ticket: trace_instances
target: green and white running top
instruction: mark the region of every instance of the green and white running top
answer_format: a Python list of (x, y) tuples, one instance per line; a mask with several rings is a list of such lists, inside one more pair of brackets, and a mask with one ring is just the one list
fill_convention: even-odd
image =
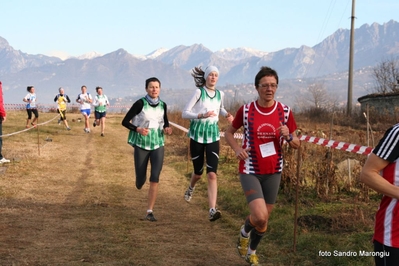
[(165, 110), (163, 101), (159, 101), (159, 103), (155, 106), (151, 106), (144, 97), (138, 101), (142, 101), (143, 105), (142, 109), (140, 113), (133, 117), (132, 124), (136, 127), (147, 128), (149, 129), (149, 133), (146, 137), (133, 130), (129, 131), (128, 139), (128, 143), (133, 146), (137, 146), (143, 149), (148, 150), (154, 150), (164, 145), (164, 134), (163, 130), (164, 124), (164, 118)]
[[(225, 116), (229, 113), (224, 109), (223, 103), (224, 93), (218, 90), (210, 90), (205, 87), (201, 87), (196, 90), (196, 92), (191, 99), (187, 104), (183, 111), (182, 117), (185, 118), (191, 119), (190, 123), (190, 127), (188, 132), (188, 136), (195, 141), (199, 143), (207, 144), (215, 142), (220, 139), (220, 134), (218, 124), (219, 118), (219, 114)], [(214, 111), (217, 115), (212, 117), (202, 118), (198, 119), (198, 114), (203, 114), (209, 111)]]
[(106, 95), (102, 94), (103, 95), (96, 95), (94, 99), (93, 106), (95, 107), (95, 111), (99, 112), (101, 113), (106, 112), (107, 106), (109, 103), (108, 99)]

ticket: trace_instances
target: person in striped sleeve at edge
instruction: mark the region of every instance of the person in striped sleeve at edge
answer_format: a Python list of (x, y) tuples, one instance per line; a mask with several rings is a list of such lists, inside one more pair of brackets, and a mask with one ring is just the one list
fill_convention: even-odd
[(159, 96), (161, 87), (161, 83), (155, 76), (146, 80), (145, 84), (147, 95), (136, 101), (127, 113), (122, 121), (123, 126), (130, 130), (128, 137), (128, 143), (134, 147), (134, 160), (136, 179), (136, 187), (140, 190), (146, 181), (147, 177), (147, 166), (149, 161), (151, 162), (150, 181), (150, 186), (148, 194), (147, 211), (145, 219), (153, 222), (158, 220), (154, 216), (153, 211), (158, 191), (159, 177), (162, 169), (164, 158), (164, 134), (172, 134), (172, 129), (169, 125), (167, 114), (167, 107), (166, 103), (160, 100)]
[(382, 138), (367, 159), (362, 169), (360, 176), (360, 181), (365, 183), (365, 184), (379, 193), (383, 194), (379, 207), (376, 213), (373, 240), (375, 254), (374, 258), (376, 266), (391, 266), (398, 265), (399, 261), (399, 170), (399, 124), (396, 124), (387, 130)]
[[(225, 132), (226, 141), (234, 151), (239, 163), (239, 173), (241, 185), (249, 207), (250, 213), (241, 228), (238, 239), (237, 248), (240, 255), (251, 265), (259, 265), (256, 249), (267, 229), (268, 221), (277, 198), (283, 166), (282, 144), (286, 143), (292, 148), (297, 149), (300, 145), (300, 141), (295, 132), (297, 127), (292, 111), (289, 107), (275, 100), (275, 94), (277, 90), (279, 79), (276, 71), (269, 67), (262, 67), (255, 77), (255, 85), (258, 95), (258, 99), (240, 107), (231, 126)], [(244, 127), (244, 137), (240, 146), (234, 138), (234, 134), (240, 127)]]
[[(3, 92), (2, 87), (2, 83), (0, 80), (0, 136), (1, 136), (3, 135), (2, 130), (2, 125), (6, 120), (6, 112), (4, 107)], [(7, 163), (8, 163), (11, 161), (3, 157), (2, 152), (2, 142), (3, 138), (1, 137), (0, 138), (0, 164)]]
[(190, 150), (194, 171), (191, 177), (190, 184), (184, 195), (186, 202), (190, 202), (195, 188), (196, 183), (200, 180), (204, 169), (204, 162), (205, 158), (204, 153), (206, 153), (206, 168), (208, 183), (208, 187), (209, 221), (215, 221), (221, 217), (221, 212), (216, 208), (217, 196), (217, 172), (219, 157), (219, 146), (220, 134), (218, 124), (220, 114), (226, 118), (231, 123), (234, 117), (225, 110), (223, 102), (224, 98), (224, 93), (215, 88), (219, 75), (219, 70), (214, 66), (209, 66), (204, 71), (199, 67), (195, 67), (192, 72), (193, 77), (197, 88), (195, 92), (183, 110), (182, 117), (190, 120), (190, 125), (188, 135), (190, 138)]

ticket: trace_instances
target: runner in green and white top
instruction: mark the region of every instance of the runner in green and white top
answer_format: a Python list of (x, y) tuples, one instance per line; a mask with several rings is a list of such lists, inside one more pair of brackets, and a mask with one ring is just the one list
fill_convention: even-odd
[[(227, 113), (222, 105), (222, 98), (224, 94), (221, 91), (208, 89), (207, 87), (201, 87), (197, 89), (195, 94), (187, 105), (188, 106), (192, 106), (191, 112), (185, 109), (184, 118), (191, 118), (189, 131), (188, 136), (197, 142), (205, 144), (212, 143), (220, 139), (220, 134), (218, 124), (218, 115), (220, 111), (224, 117)], [(211, 110), (216, 114), (208, 117), (197, 118), (197, 113), (204, 114)]]
[(226, 111), (223, 104), (224, 98), (224, 93), (215, 88), (219, 75), (218, 69), (214, 66), (209, 66), (204, 71), (199, 67), (194, 67), (192, 75), (194, 78), (197, 89), (193, 96), (184, 108), (182, 116), (184, 118), (190, 119), (190, 126), (188, 134), (190, 138), (190, 149), (194, 170), (192, 175), (190, 184), (184, 195), (186, 202), (190, 201), (197, 181), (201, 178), (204, 168), (205, 154), (206, 152), (206, 168), (208, 184), (209, 220), (214, 221), (221, 217), (221, 212), (216, 209), (217, 193), (217, 171), (219, 156), (219, 142), (220, 136), (218, 124), (219, 119), (219, 115), (226, 117), (230, 123), (233, 121), (234, 117)]
[(106, 95), (103, 94), (103, 90), (102, 87), (97, 86), (96, 89), (97, 94), (94, 98), (93, 104), (95, 112), (95, 120), (93, 123), (93, 127), (99, 126), (100, 124), (101, 128), (101, 136), (104, 137), (105, 122), (106, 116), (107, 106), (109, 106), (109, 101)]
[(167, 116), (167, 104), (160, 100), (159, 96), (161, 84), (157, 78), (153, 77), (146, 80), (146, 87), (147, 95), (134, 103), (122, 121), (122, 125), (130, 130), (128, 137), (128, 143), (134, 147), (134, 159), (136, 178), (136, 188), (140, 190), (146, 181), (147, 175), (147, 167), (149, 160), (151, 163), (150, 186), (148, 194), (148, 205), (147, 214), (145, 218), (150, 221), (156, 221), (153, 213), (153, 209), (157, 195), (158, 189), (159, 177), (162, 169), (164, 157), (164, 134), (171, 134), (173, 129), (169, 127), (169, 122)]

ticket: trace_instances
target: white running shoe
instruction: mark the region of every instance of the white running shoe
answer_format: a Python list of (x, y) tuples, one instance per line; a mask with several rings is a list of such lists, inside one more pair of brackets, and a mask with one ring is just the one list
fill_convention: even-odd
[(190, 202), (191, 199), (195, 188), (192, 188), (191, 190), (190, 186), (186, 191), (184, 195), (184, 200), (185, 198), (186, 202)]
[(10, 163), (10, 160), (3, 158), (0, 160), (0, 164), (5, 163)]

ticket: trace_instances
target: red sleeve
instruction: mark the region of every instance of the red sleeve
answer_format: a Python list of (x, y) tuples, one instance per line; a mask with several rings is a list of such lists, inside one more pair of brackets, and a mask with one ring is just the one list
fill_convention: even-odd
[(4, 106), (3, 95), (2, 84), (0, 80), (0, 117), (6, 117), (6, 112)]
[(232, 126), (236, 129), (238, 129), (243, 126), (243, 106), (241, 106), (237, 112), (234, 119), (232, 123)]
[(287, 124), (286, 124), (290, 132), (290, 133), (294, 132), (297, 128), (296, 122), (293, 115), (292, 111), (290, 110), (289, 116), (288, 119)]

